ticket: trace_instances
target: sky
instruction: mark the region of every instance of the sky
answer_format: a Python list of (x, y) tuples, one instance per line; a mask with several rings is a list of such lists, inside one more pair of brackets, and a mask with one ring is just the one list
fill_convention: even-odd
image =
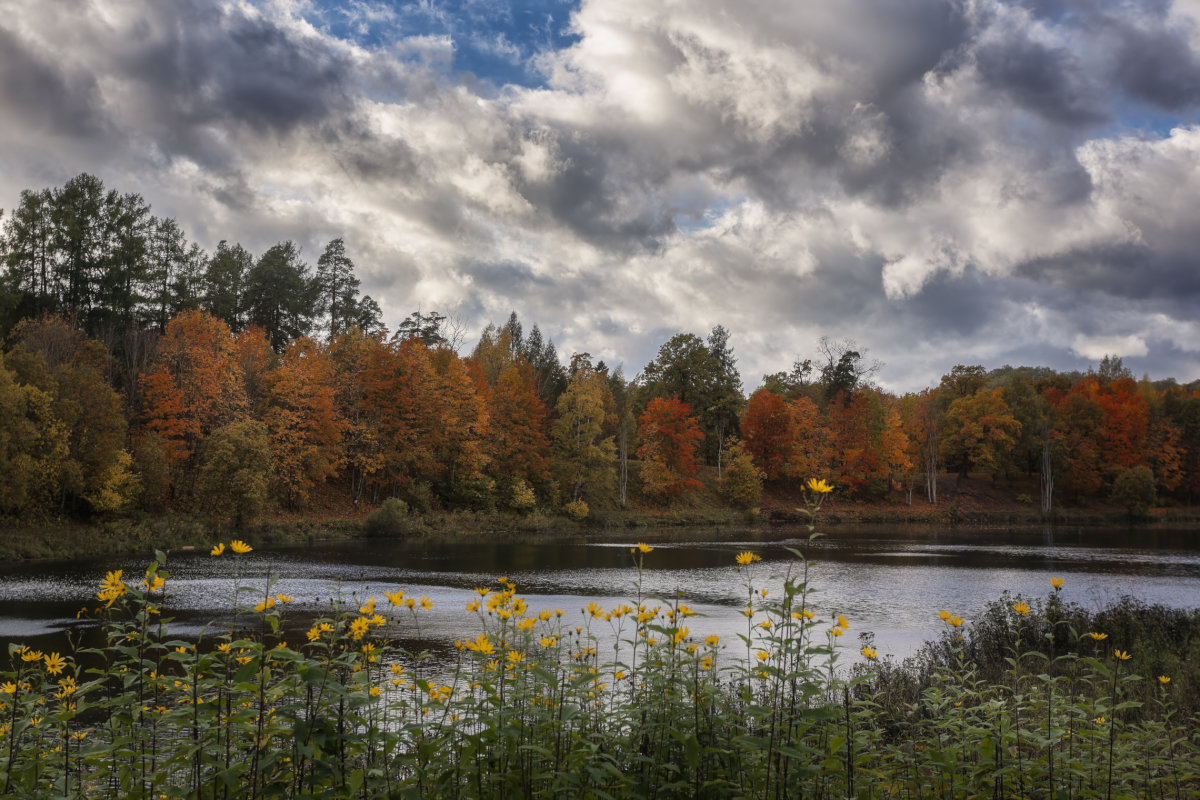
[(527, 330), (536, 323), (564, 357), (583, 350), (634, 377), (672, 334), (727, 327), (746, 389), (816, 352), (819, 337), (849, 338), (881, 366), (876, 383), (897, 393), (933, 385), (955, 364), (1024, 365), (1086, 370), (1107, 354), (1119, 355), (1138, 377), (1200, 379), (1200, 0), (523, 0), (254, 0), (0, 0), (0, 208), (16, 205), (21, 190), (58, 186), (81, 171), (96, 174), (111, 189), (139, 194), (210, 252), (224, 239), (260, 254), (276, 242), (295, 239), (312, 265), (330, 239), (342, 236), (366, 291), (380, 303), (390, 328), (416, 309), (446, 313), (458, 322), (468, 352), (483, 326), (517, 311)]

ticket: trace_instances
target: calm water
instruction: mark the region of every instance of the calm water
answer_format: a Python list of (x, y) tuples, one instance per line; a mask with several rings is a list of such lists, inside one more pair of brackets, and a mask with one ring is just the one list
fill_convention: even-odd
[[(785, 548), (801, 546), (814, 563), (808, 575), (815, 592), (809, 604), (829, 619), (843, 613), (852, 621), (846, 644), (856, 651), (856, 635), (870, 630), (881, 653), (905, 657), (940, 630), (936, 612), (944, 608), (969, 619), (1003, 591), (1033, 597), (1048, 594), (1051, 575), (1064, 577), (1066, 599), (1100, 607), (1125, 595), (1178, 607), (1200, 607), (1200, 532), (1020, 531), (962, 532), (841, 528), (810, 544), (799, 530), (739, 533), (695, 529), (671, 533), (675, 543), (655, 543), (642, 578), (643, 594), (664, 598), (679, 596), (704, 616), (690, 621), (692, 633), (732, 636), (745, 630), (746, 573), (735, 569), (734, 554), (751, 548), (764, 559), (753, 567), (753, 584), (778, 593), (786, 571), (802, 568)], [(454, 640), (477, 632), (464, 608), (477, 586), (495, 586), (496, 576), (508, 575), (532, 609), (559, 608), (581, 622), (580, 609), (593, 598), (608, 607), (633, 598), (638, 580), (629, 552), (632, 541), (595, 542), (551, 537), (533, 544), (468, 541), (414, 544), (370, 542), (256, 551), (240, 560), (241, 582), (264, 588), (268, 575), (278, 576), (273, 590), (296, 597), (285, 618), (289, 637), (298, 642), (314, 616), (329, 613), (331, 602), (355, 603), (396, 589), (433, 598), (434, 610), (421, 613), (421, 631), (406, 622), (391, 632), (407, 646), (445, 655)], [(92, 604), (96, 585), (107, 569), (124, 568), (126, 579), (142, 575), (145, 560), (0, 565), (0, 644), (18, 640), (42, 649), (63, 649), (68, 634), (94, 641), (95, 627), (75, 617), (81, 607)], [(174, 619), (171, 630), (184, 638), (228, 628), (232, 619), (233, 559), (186, 551), (169, 557), (171, 595), (163, 614)]]

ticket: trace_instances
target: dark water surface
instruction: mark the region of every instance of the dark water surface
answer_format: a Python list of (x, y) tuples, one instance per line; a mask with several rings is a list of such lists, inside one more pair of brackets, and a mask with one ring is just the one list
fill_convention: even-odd
[[(1031, 598), (1048, 594), (1050, 576), (1065, 578), (1064, 598), (1096, 608), (1126, 596), (1177, 607), (1200, 607), (1200, 531), (1120, 531), (1068, 530), (969, 531), (837, 527), (810, 544), (803, 529), (775, 529), (759, 532), (693, 529), (672, 532), (673, 543), (655, 543), (641, 578), (643, 594), (663, 598), (679, 596), (703, 616), (689, 621), (693, 634), (715, 633), (731, 638), (745, 630), (746, 572), (736, 569), (734, 555), (749, 548), (764, 558), (750, 572), (754, 586), (779, 594), (785, 572), (803, 569), (786, 548), (801, 547), (810, 558), (811, 607), (828, 620), (844, 613), (852, 623), (844, 644), (857, 651), (857, 634), (871, 630), (880, 653), (905, 657), (940, 630), (937, 612), (944, 608), (969, 619), (1005, 591)], [(399, 590), (433, 599), (434, 609), (420, 613), (420, 630), (403, 618), (391, 631), (405, 646), (445, 653), (455, 639), (479, 632), (464, 608), (478, 586), (492, 586), (501, 574), (513, 580), (533, 611), (557, 607), (581, 624), (580, 610), (593, 598), (607, 607), (634, 599), (638, 578), (630, 557), (631, 539), (602, 543), (567, 537), (546, 537), (530, 543), (465, 540), (411, 543), (357, 542), (255, 551), (236, 562), (228, 553), (218, 559), (200, 551), (171, 554), (165, 616), (173, 618), (172, 632), (184, 638), (227, 630), (234, 617), (231, 596), (239, 582), (265, 591), (268, 574), (278, 576), (273, 590), (295, 597), (284, 618), (289, 638), (297, 643), (315, 616), (330, 613), (330, 602), (357, 603), (374, 594), (384, 608), (383, 592)], [(95, 643), (95, 625), (75, 618), (82, 606), (94, 606), (95, 587), (108, 569), (121, 568), (127, 581), (140, 579), (147, 562), (110, 560), (0, 565), (0, 643), (19, 641), (45, 650), (65, 648), (68, 633)]]

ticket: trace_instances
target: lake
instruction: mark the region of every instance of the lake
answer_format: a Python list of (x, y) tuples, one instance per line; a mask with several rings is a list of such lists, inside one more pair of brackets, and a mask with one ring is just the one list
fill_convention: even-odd
[[(728, 642), (746, 630), (747, 570), (736, 569), (735, 554), (751, 549), (764, 559), (749, 569), (753, 585), (778, 597), (786, 571), (804, 567), (786, 549), (800, 546), (810, 559), (811, 607), (828, 620), (844, 613), (852, 625), (843, 640), (849, 654), (858, 651), (858, 635), (869, 630), (881, 655), (908, 656), (943, 627), (936, 614), (943, 608), (968, 619), (1005, 592), (1032, 598), (1050, 594), (1049, 577), (1065, 578), (1064, 599), (1097, 608), (1128, 594), (1149, 603), (1200, 608), (1200, 531), (1061, 529), (993, 531), (837, 526), (812, 543), (801, 528), (738, 531), (690, 528), (646, 534), (674, 540), (654, 543), (640, 578), (643, 594), (665, 599), (679, 597), (702, 616), (688, 621), (694, 635), (719, 634)], [(431, 597), (434, 609), (420, 613), (421, 630), (404, 621), (391, 631), (405, 647), (430, 650), (436, 658), (447, 657), (455, 640), (479, 632), (464, 608), (479, 586), (495, 587), (499, 575), (512, 579), (532, 610), (560, 608), (582, 625), (581, 609), (593, 599), (608, 607), (633, 600), (639, 576), (631, 561), (632, 537), (601, 542), (573, 536), (547, 536), (517, 542), (480, 539), (410, 542), (368, 541), (258, 550), (238, 560), (201, 551), (170, 554), (170, 595), (163, 612), (182, 639), (227, 630), (233, 618), (231, 594), (239, 582), (265, 589), (268, 574), (278, 576), (273, 590), (296, 598), (284, 614), (287, 637), (297, 645), (314, 617), (330, 613), (331, 602), (358, 603), (373, 594), (386, 607), (385, 590)], [(23, 642), (44, 650), (64, 650), (68, 634), (96, 642), (95, 624), (75, 618), (81, 608), (95, 605), (95, 587), (108, 569), (122, 568), (126, 581), (139, 580), (148, 560), (115, 560), (0, 565), (0, 642)]]

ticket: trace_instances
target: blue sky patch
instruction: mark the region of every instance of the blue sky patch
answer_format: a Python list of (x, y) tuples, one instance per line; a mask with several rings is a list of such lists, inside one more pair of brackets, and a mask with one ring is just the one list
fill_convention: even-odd
[(454, 45), (453, 70), (460, 74), (471, 74), (500, 86), (512, 84), (528, 87), (544, 86), (544, 78), (535, 64), (537, 54), (567, 48), (580, 38), (571, 31), (570, 15), (579, 7), (579, 0), (518, 0), (512, 3), (493, 0), (422, 0), (418, 2), (319, 0), (308, 17), (310, 22), (333, 35), (370, 47), (384, 46), (398, 39), (416, 36), (449, 37)]

